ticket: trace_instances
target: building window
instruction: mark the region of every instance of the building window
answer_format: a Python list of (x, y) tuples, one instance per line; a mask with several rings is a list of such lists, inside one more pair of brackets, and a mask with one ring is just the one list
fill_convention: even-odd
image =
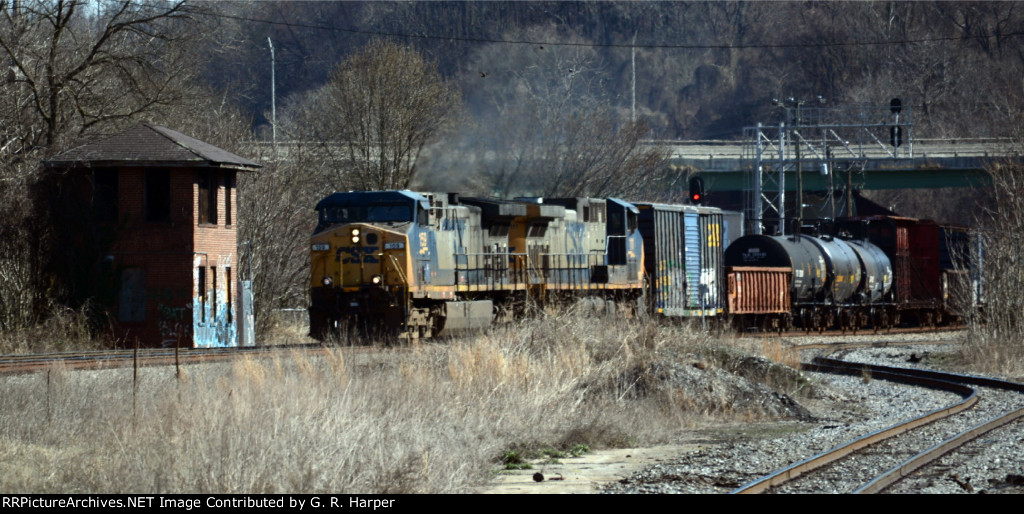
[(171, 217), (170, 196), (171, 192), (170, 183), (170, 174), (169, 170), (163, 169), (157, 169), (153, 170), (147, 170), (145, 177), (144, 206), (144, 217), (147, 222), (169, 222)]
[(226, 291), (225, 295), (226, 311), (226, 321), (229, 325), (233, 321), (232, 308), (232, 276), (230, 267), (226, 267), (225, 270)]
[(197, 269), (197, 296), (198, 296), (200, 312), (198, 318), (200, 323), (206, 323), (206, 290), (207, 286), (206, 281), (206, 268), (200, 265)]
[(211, 311), (211, 322), (217, 322), (217, 317), (218, 306), (217, 301), (217, 267), (210, 267), (211, 277), (210, 299)]
[(146, 273), (144, 268), (132, 267), (123, 269), (120, 274), (120, 287), (118, 299), (118, 321), (123, 322), (145, 322), (146, 292)]
[(98, 169), (94, 171), (93, 196), (93, 209), (96, 221), (104, 223), (113, 223), (117, 221), (119, 205), (118, 203), (119, 189), (119, 174), (117, 169)]
[(233, 220), (232, 203), (232, 193), (236, 187), (236, 173), (233, 171), (226, 171), (224, 175), (224, 181), (225, 189), (224, 193), (225, 201), (225, 225), (232, 225)]
[(217, 225), (217, 184), (214, 179), (213, 172), (209, 170), (203, 170), (198, 172), (197, 180), (198, 188), (198, 223)]

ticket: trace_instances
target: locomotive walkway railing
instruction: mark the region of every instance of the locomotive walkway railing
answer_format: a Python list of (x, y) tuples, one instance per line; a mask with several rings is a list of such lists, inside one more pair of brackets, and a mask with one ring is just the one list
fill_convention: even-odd
[(556, 288), (569, 289), (585, 289), (602, 282), (594, 273), (606, 272), (606, 256), (603, 252), (587, 254), (555, 254), (551, 253), (539, 254), (536, 260), (531, 260), (529, 255), (522, 253), (492, 253), (456, 254), (455, 277), (457, 287), (476, 288), (486, 288), (490, 290), (518, 290), (541, 284), (549, 284)]

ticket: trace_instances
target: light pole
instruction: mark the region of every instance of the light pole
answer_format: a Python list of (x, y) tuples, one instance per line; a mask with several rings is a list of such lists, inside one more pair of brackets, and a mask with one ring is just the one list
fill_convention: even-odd
[(272, 111), (272, 140), (274, 149), (275, 161), (278, 157), (277, 152), (276, 123), (276, 67), (274, 50), (271, 38), (268, 35), (268, 45), (270, 50), (271, 60), (271, 89)]

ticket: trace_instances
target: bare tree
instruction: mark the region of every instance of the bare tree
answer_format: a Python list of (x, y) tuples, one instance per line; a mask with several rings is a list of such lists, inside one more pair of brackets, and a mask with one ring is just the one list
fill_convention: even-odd
[[(661, 149), (641, 145), (641, 139), (649, 134), (646, 123), (630, 121), (628, 108), (615, 108), (603, 64), (592, 47), (575, 45), (542, 47), (522, 46), (513, 48), (493, 46), (480, 50), (475, 59), (487, 92), (488, 107), (477, 107), (478, 125), (488, 129), (476, 139), (477, 162), (482, 162), (491, 184), (489, 193), (504, 197), (520, 195), (567, 196), (635, 196), (650, 188), (655, 177), (662, 171), (665, 157)], [(554, 27), (535, 29), (517, 37), (538, 40), (559, 37)], [(578, 37), (569, 37), (568, 43), (586, 43)]]
[(375, 40), (348, 58), (334, 71), (328, 84), (313, 94), (305, 110), (300, 126), (307, 125), (311, 139), (322, 142), (323, 150), (338, 168), (336, 187), (354, 189), (403, 189), (409, 187), (416, 174), (418, 160), (424, 148), (451, 120), (460, 106), (460, 97), (456, 89), (444, 81), (433, 65), (416, 52), (384, 40)]
[(136, 4), (130, 1), (89, 3), (78, 0), (22, 0), (14, 2), (0, 1), (0, 52), (9, 64), (8, 77), (15, 107), (7, 112), (17, 120), (18, 133), (9, 135), (6, 143), (12, 151), (53, 147), (61, 137), (79, 135), (94, 127), (135, 117), (179, 102), (183, 88), (170, 87), (189, 78), (186, 68), (174, 66), (183, 56), (174, 45), (188, 36), (181, 26), (197, 12), (183, 1), (164, 4)]
[[(314, 148), (307, 148), (296, 142), (287, 149), (288, 159), (259, 159), (266, 164), (259, 172), (239, 177), (239, 212), (241, 217), (239, 230), (241, 278), (252, 282), (257, 332), (266, 335), (274, 322), (273, 314), (276, 309), (291, 308), (303, 308), (308, 305), (310, 271), (309, 238), (316, 221), (315, 202), (331, 192), (329, 176), (325, 173), (309, 173), (318, 167), (320, 153)], [(269, 148), (263, 145), (263, 152), (271, 152)]]
[(196, 90), (184, 86), (193, 78), (187, 43), (196, 39), (187, 31), (197, 10), (183, 1), (160, 4), (141, 4), (128, 1), (24, 0), (12, 1), (0, 0), (0, 57), (5, 65), (0, 76), (5, 92), (0, 98), (0, 268), (4, 269), (0, 283), (0, 324), (11, 328), (36, 323), (63, 293), (61, 284), (44, 276), (49, 257), (60, 255), (59, 220), (53, 219), (50, 207), (61, 188), (61, 177), (41, 175), (38, 160), (61, 150), (81, 136), (113, 130), (138, 118), (158, 119), (169, 115)]

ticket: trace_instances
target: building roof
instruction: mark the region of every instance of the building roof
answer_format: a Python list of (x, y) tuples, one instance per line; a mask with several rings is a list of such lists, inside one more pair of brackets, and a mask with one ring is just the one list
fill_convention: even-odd
[(242, 171), (252, 171), (260, 167), (257, 163), (165, 127), (142, 123), (118, 134), (68, 150), (43, 162), (44, 166), (50, 168), (67, 167), (140, 166), (207, 167), (211, 166), (232, 168)]

